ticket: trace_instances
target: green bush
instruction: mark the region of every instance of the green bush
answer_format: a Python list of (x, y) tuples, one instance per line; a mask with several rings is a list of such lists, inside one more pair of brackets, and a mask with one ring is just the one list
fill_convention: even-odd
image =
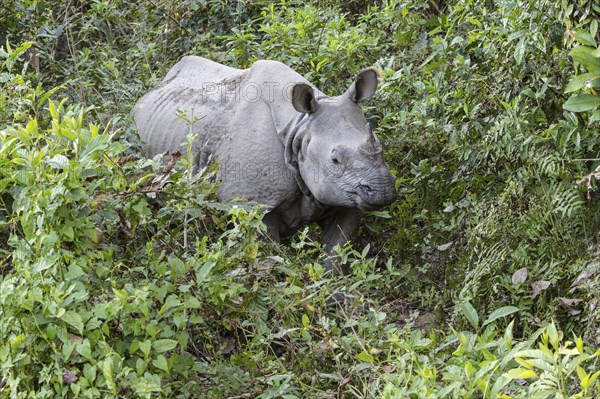
[[(330, 397), (483, 398), (595, 398), (599, 396), (600, 264), (598, 260), (599, 196), (598, 18), (600, 11), (593, 0), (553, 3), (539, 0), (363, 2), (162, 1), (121, 2), (117, 1), (37, 2), (10, 0), (0, 7), (0, 77), (0, 337), (0, 398), (93, 397), (320, 398)], [(184, 54), (202, 55), (236, 67), (247, 67), (258, 58), (275, 59), (287, 63), (332, 96), (343, 92), (357, 71), (372, 64), (381, 67), (385, 80), (374, 99), (365, 105), (368, 120), (385, 143), (387, 161), (398, 177), (399, 200), (387, 210), (368, 214), (355, 247), (339, 249), (352, 270), (348, 277), (333, 277), (324, 270), (320, 240), (310, 226), (282, 246), (271, 243), (263, 235), (262, 210), (218, 203), (214, 169), (194, 171), (189, 160), (176, 154), (153, 160), (142, 158), (129, 115), (132, 105)], [(332, 305), (343, 292), (348, 304)]]

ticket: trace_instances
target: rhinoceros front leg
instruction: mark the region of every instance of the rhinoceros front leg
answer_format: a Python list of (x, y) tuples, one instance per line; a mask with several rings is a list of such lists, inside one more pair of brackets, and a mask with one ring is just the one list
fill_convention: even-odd
[(361, 214), (361, 210), (349, 208), (339, 208), (335, 214), (319, 223), (323, 230), (324, 237), (323, 241), (329, 258), (325, 261), (325, 265), (330, 271), (333, 267), (334, 272), (338, 274), (344, 274), (347, 270), (335, 256), (332, 249), (337, 245), (344, 246), (344, 244), (352, 240), (359, 226)]
[(263, 218), (263, 222), (267, 228), (267, 233), (269, 237), (272, 241), (279, 244), (281, 240), (280, 229), (281, 222), (279, 217), (272, 212), (268, 212)]

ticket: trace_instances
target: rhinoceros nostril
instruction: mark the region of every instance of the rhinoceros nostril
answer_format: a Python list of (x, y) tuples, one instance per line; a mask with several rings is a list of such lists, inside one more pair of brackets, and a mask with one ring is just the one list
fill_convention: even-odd
[(362, 193), (363, 194), (369, 197), (373, 196), (373, 192), (371, 188), (367, 185), (359, 185), (359, 189)]

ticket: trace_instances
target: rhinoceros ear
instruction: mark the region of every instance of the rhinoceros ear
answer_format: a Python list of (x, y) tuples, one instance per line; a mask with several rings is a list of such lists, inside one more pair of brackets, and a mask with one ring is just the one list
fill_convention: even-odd
[(364, 101), (370, 98), (375, 92), (379, 83), (380, 83), (381, 75), (378, 69), (373, 67), (362, 70), (358, 75), (355, 80), (345, 94), (350, 97), (352, 101), (356, 102), (356, 103)]
[(298, 112), (305, 113), (313, 113), (318, 109), (318, 104), (314, 96), (314, 92), (313, 88), (309, 85), (304, 83), (298, 83), (292, 87), (291, 93), (291, 97), (292, 103), (294, 107)]

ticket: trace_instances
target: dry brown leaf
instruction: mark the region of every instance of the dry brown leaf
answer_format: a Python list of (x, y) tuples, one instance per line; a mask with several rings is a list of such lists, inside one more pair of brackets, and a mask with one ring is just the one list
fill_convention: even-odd
[(73, 372), (65, 368), (63, 370), (63, 379), (64, 383), (68, 384), (72, 384), (76, 382), (78, 378)]
[(540, 281), (536, 281), (531, 284), (533, 291), (532, 295), (532, 299), (534, 299), (543, 291), (549, 288), (550, 284), (551, 284), (550, 281), (542, 280)]
[(512, 281), (513, 285), (521, 284), (522, 283), (526, 281), (528, 276), (528, 272), (526, 268), (521, 268), (516, 271), (512, 276)]
[(560, 304), (565, 307), (565, 308), (570, 309), (576, 306), (581, 302), (582, 302), (582, 299), (577, 299), (560, 297), (558, 299)]

